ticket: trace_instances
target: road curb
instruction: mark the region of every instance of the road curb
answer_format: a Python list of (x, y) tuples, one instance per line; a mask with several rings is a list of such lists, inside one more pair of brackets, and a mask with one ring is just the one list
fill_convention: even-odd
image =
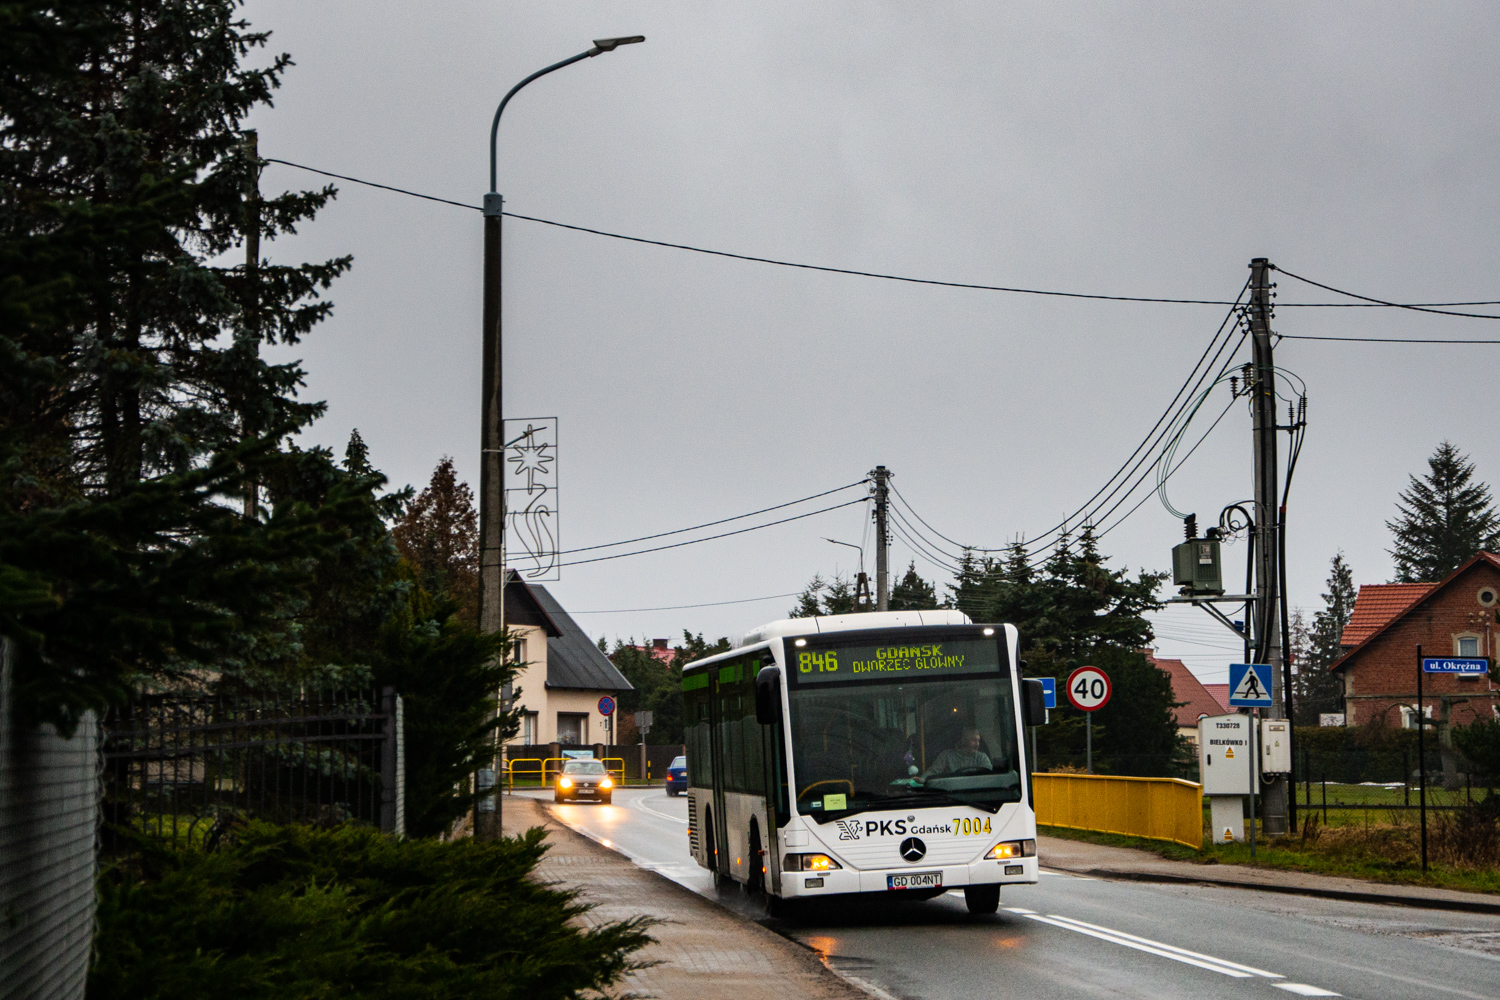
[(1280, 884), (1156, 872), (1117, 870), (1100, 868), (1078, 869), (1047, 865), (1052, 870), (1105, 879), (1174, 884), (1208, 885), (1348, 901), (1462, 912), (1500, 914), (1500, 903), (1478, 900), (1450, 899)]

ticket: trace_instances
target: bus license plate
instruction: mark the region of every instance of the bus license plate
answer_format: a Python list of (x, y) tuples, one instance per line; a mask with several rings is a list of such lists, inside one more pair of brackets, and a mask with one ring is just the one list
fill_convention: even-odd
[(942, 874), (939, 870), (934, 872), (918, 872), (887, 875), (888, 890), (896, 890), (918, 888), (937, 888), (942, 886)]

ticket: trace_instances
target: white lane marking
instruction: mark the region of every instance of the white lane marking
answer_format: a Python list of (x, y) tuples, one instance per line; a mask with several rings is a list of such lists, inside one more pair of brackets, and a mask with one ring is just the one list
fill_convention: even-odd
[(1096, 881), (1097, 879), (1092, 877), (1084, 876), (1067, 872), (1039, 869), (1039, 874), (1056, 877), (1062, 877), (1084, 881)]
[(1032, 915), (1036, 913), (1036, 911), (1024, 908), (1016, 907), (1005, 907), (1004, 909), (1009, 912), (1024, 915)]
[(1253, 971), (1244, 971), (1247, 967), (1165, 944), (1107, 929), (1084, 924), (1053, 915), (1032, 914), (1031, 919), (1082, 934), (1235, 978), (1251, 978), (1257, 974), (1280, 978), (1276, 974)]
[(640, 796), (633, 799), (631, 804), (633, 808), (648, 812), (656, 816), (686, 825), (689, 821), (685, 818), (663, 813), (646, 805), (646, 796)]
[(1341, 997), (1341, 994), (1304, 984), (1292, 983), (1276, 983), (1275, 986), (1301, 996), (1332, 997)]
[(1073, 918), (1052, 915), (1057, 919), (1097, 931), (1104, 932), (1185, 955), (1217, 963), (1237, 969), (1251, 975), (1269, 978), (1286, 978), (1282, 975), (1227, 960), (1162, 943), (1125, 932), (1092, 924)]

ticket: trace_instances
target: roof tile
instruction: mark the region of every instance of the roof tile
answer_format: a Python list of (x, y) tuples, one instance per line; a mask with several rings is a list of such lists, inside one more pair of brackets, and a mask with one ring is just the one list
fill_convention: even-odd
[(1430, 583), (1361, 584), (1349, 621), (1341, 635), (1340, 644), (1345, 647), (1356, 646), (1395, 619), (1425, 596), (1437, 585)]

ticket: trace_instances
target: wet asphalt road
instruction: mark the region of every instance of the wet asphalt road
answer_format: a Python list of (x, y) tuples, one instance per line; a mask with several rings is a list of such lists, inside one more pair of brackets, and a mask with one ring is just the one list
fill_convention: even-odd
[(561, 821), (650, 868), (814, 948), (837, 971), (891, 997), (954, 1000), (1005, 998), (1127, 997), (1280, 1000), (1290, 995), (1406, 1000), (1412, 996), (1500, 999), (1500, 917), (1336, 901), (1234, 889), (1108, 881), (1044, 872), (1040, 885), (1006, 888), (998, 915), (972, 918), (958, 893), (923, 902), (833, 901), (775, 920), (765, 917), (763, 904), (732, 890), (721, 893), (687, 854), (686, 801), (653, 789), (616, 789), (613, 805), (569, 804), (553, 807)]

